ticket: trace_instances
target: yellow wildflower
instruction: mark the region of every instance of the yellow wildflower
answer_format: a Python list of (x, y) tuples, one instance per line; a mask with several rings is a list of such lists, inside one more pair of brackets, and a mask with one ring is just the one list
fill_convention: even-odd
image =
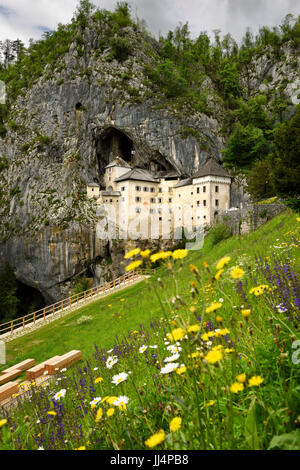
[(177, 341), (185, 336), (186, 331), (182, 328), (179, 328), (172, 330), (172, 332), (167, 334), (168, 339), (171, 341)]
[(141, 250), (139, 249), (141, 248), (138, 248), (134, 249), (125, 254), (124, 259), (128, 259), (133, 257), (139, 254)]
[(75, 448), (75, 450), (82, 451), (82, 450), (86, 450), (86, 447), (84, 446), (80, 446), (79, 448)]
[(115, 410), (113, 409), (115, 408), (109, 408), (107, 411), (107, 416), (109, 417), (113, 415)]
[(195, 265), (191, 264), (189, 266), (192, 273), (194, 274), (198, 274), (199, 272), (199, 270)]
[(165, 434), (164, 430), (160, 430), (159, 432), (154, 434), (149, 438), (145, 441), (146, 446), (152, 448), (158, 445), (165, 440)]
[(222, 317), (217, 315), (216, 317), (216, 321), (220, 323), (222, 323), (223, 320)]
[(99, 383), (103, 381), (103, 378), (101, 377), (97, 377), (99, 378), (96, 378), (94, 382), (95, 384)]
[(181, 428), (182, 418), (180, 417), (176, 417), (174, 418), (173, 418), (169, 425), (170, 430), (171, 432), (175, 432)]
[(242, 315), (246, 318), (250, 316), (251, 312), (251, 310), (249, 309), (242, 309), (241, 311)]
[(248, 384), (250, 386), (259, 386), (264, 380), (261, 376), (257, 376), (255, 375), (249, 379)]
[(46, 414), (54, 416), (57, 414), (55, 411), (50, 411)]
[(247, 374), (244, 373), (240, 374), (236, 377), (239, 382), (244, 383), (246, 380), (246, 375)]
[(139, 267), (142, 263), (142, 261), (141, 260), (137, 260), (132, 262), (125, 268), (125, 270), (126, 272), (134, 270)]
[(230, 391), (233, 393), (238, 393), (244, 389), (244, 385), (243, 384), (238, 382), (234, 382), (230, 387)]
[(210, 351), (204, 358), (208, 363), (213, 364), (223, 359), (223, 355), (221, 350), (212, 350), (214, 351)]
[(219, 269), (215, 276), (215, 279), (218, 280), (224, 271), (224, 269), (220, 269), (220, 271)]
[(97, 411), (96, 417), (95, 421), (98, 422), (99, 422), (103, 415), (103, 411), (102, 408), (99, 408)]
[(218, 261), (217, 266), (216, 264), (216, 269), (219, 270), (223, 268), (231, 259), (231, 257), (227, 256), (224, 257)]
[(146, 249), (146, 250), (140, 252), (140, 255), (144, 258), (148, 258), (150, 255), (151, 251), (150, 249)]
[(174, 260), (178, 259), (182, 259), (186, 257), (188, 254), (188, 250), (186, 249), (177, 249), (179, 250), (175, 250), (172, 254), (172, 256)]
[(199, 331), (200, 330), (200, 326), (196, 324), (192, 325), (187, 328), (187, 332), (190, 333), (195, 333)]
[(206, 268), (208, 268), (208, 264), (205, 260), (203, 263), (204, 268), (208, 269)]
[(7, 419), (3, 419), (1, 420), (0, 421), (0, 428), (7, 423)]
[(214, 400), (210, 400), (206, 405), (206, 407), (212, 406), (217, 402)]
[(230, 272), (232, 278), (235, 279), (239, 279), (243, 277), (244, 273), (244, 271), (238, 266), (236, 266), (232, 268)]
[(217, 302), (213, 301), (210, 306), (206, 308), (206, 313), (210, 313), (218, 309), (222, 306), (222, 303), (221, 302)]
[(182, 365), (182, 366), (176, 369), (176, 373), (179, 375), (181, 375), (185, 373), (187, 369), (185, 365)]

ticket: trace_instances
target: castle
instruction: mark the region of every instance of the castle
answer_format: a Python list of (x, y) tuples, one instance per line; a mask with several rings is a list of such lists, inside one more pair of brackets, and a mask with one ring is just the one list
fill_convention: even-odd
[(117, 226), (123, 228), (123, 233), (127, 234), (130, 228), (140, 220), (143, 227), (150, 233), (156, 232), (160, 237), (163, 233), (165, 223), (172, 234), (177, 227), (189, 227), (192, 231), (196, 226), (211, 225), (218, 213), (229, 209), (230, 203), (230, 190), (232, 178), (226, 170), (211, 157), (192, 177), (183, 179), (178, 172), (161, 172), (154, 174), (150, 171), (132, 166), (122, 158), (118, 157), (105, 167), (104, 181), (105, 189), (101, 191), (99, 183), (91, 183), (87, 185), (87, 197), (96, 199), (98, 206), (112, 207)]

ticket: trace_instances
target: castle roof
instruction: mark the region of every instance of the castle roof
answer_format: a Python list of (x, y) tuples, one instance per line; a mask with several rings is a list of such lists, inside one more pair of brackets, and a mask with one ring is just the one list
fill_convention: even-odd
[(138, 168), (134, 168), (115, 180), (115, 182), (120, 182), (130, 180), (143, 181), (155, 183), (159, 183), (159, 180), (153, 177), (151, 173), (144, 169)]
[(105, 168), (113, 167), (116, 166), (120, 167), (131, 168), (131, 166), (125, 161), (120, 157), (117, 157), (117, 158), (108, 164)]
[(226, 177), (231, 178), (231, 175), (218, 163), (217, 163), (215, 159), (211, 158), (196, 172), (196, 174), (192, 177), (194, 178), (198, 178), (208, 176), (213, 176)]
[(188, 178), (184, 179), (178, 182), (174, 187), (175, 188), (177, 188), (185, 186), (192, 185), (192, 180), (191, 178)]
[(86, 186), (91, 187), (100, 187), (98, 183), (92, 182), (86, 184), (88, 185)]

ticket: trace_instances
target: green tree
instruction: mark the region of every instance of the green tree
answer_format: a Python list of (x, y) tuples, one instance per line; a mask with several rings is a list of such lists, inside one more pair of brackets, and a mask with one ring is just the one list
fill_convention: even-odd
[(243, 127), (239, 122), (228, 140), (227, 147), (223, 152), (224, 156), (224, 161), (228, 167), (245, 168), (250, 168), (253, 163), (257, 160), (261, 160), (268, 154), (271, 149), (271, 145), (266, 139), (262, 130), (250, 124)]

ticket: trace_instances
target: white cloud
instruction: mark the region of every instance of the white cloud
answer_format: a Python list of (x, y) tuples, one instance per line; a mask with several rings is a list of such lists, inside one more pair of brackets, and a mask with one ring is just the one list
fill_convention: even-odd
[[(252, 28), (253, 32), (257, 32), (259, 27), (264, 25), (271, 26), (278, 25), (288, 12), (297, 16), (299, 12), (299, 0), (127, 0), (131, 6), (133, 15), (145, 20), (150, 30), (156, 35), (160, 32), (164, 34), (169, 30), (173, 30), (178, 24), (188, 22), (191, 32), (194, 37), (202, 31), (206, 31), (211, 34), (214, 29), (220, 29), (224, 35), (229, 32), (237, 39), (241, 39), (247, 27)], [(27, 44), (30, 37), (37, 39), (42, 35), (41, 27), (45, 27), (51, 30), (56, 28), (58, 23), (68, 23), (71, 19), (79, 0), (0, 0), (0, 41), (7, 38), (14, 39), (19, 38)], [(93, 0), (93, 3), (102, 8), (113, 10), (116, 4), (117, 0)]]

